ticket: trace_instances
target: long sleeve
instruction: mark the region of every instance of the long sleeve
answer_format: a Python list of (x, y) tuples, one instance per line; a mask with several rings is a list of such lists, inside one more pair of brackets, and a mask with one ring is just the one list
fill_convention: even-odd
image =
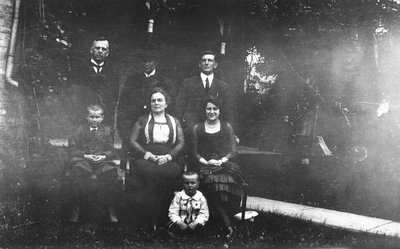
[(140, 120), (141, 119), (137, 120), (133, 128), (130, 139), (130, 142), (134, 149), (135, 150), (141, 154), (143, 156), (146, 152), (146, 150), (142, 147), (138, 141), (139, 135), (142, 128), (142, 126)]
[(236, 156), (237, 156), (237, 146), (234, 131), (232, 126), (228, 123), (227, 124), (227, 130), (229, 138), (229, 147), (230, 149), (227, 155), (224, 156), (229, 159), (230, 159)]
[(197, 160), (197, 161), (201, 159), (202, 156), (199, 154), (198, 147), (198, 132), (199, 124), (196, 124), (192, 129), (192, 154)]
[(177, 139), (176, 143), (174, 147), (168, 154), (169, 154), (173, 157), (175, 157), (180, 153), (183, 148), (184, 144), (184, 137), (183, 130), (179, 121), (177, 119), (176, 121), (176, 125)]
[(197, 222), (200, 224), (205, 225), (209, 218), (209, 210), (207, 201), (205, 197), (203, 195), (200, 200), (201, 200), (201, 207), (198, 215), (195, 220)]
[(180, 196), (177, 194), (176, 193), (170, 205), (169, 209), (169, 213), (168, 215), (170, 220), (174, 223), (180, 221), (184, 222), (183, 221), (183, 220), (180, 216), (180, 205), (179, 207)]

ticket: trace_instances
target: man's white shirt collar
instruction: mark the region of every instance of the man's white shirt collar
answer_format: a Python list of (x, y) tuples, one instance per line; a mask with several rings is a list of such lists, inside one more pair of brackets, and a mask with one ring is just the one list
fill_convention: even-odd
[(99, 69), (95, 66), (93, 66), (93, 68), (95, 71), (97, 73), (102, 71), (102, 68), (104, 64), (104, 61), (99, 64), (100, 63), (97, 63), (92, 57), (91, 62), (95, 65), (96, 65), (100, 67)]
[(209, 82), (209, 86), (210, 88), (213, 81), (214, 75), (213, 73), (209, 75), (207, 75), (201, 72), (200, 76), (202, 80), (203, 86), (205, 89), (206, 87), (206, 78), (208, 78)]
[(90, 131), (94, 131), (92, 130), (97, 131), (98, 129), (98, 127), (90, 127)]
[(154, 75), (155, 75), (156, 71), (156, 69), (154, 69), (151, 73), (147, 74), (148, 73), (144, 72), (146, 78), (150, 77)]

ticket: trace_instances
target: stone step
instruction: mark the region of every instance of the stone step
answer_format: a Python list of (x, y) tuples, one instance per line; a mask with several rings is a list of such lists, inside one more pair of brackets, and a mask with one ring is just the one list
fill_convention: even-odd
[(263, 212), (272, 213), (295, 218), (334, 228), (340, 228), (352, 231), (364, 232), (372, 234), (386, 235), (392, 237), (400, 237), (400, 223), (394, 221), (360, 215), (338, 211), (320, 208), (285, 202), (252, 196), (248, 196), (246, 208)]

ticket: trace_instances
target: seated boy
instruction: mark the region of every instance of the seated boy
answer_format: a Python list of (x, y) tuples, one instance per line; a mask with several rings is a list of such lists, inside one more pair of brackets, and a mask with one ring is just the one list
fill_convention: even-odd
[(113, 146), (113, 134), (110, 127), (102, 125), (104, 117), (104, 108), (100, 105), (94, 104), (87, 107), (87, 124), (78, 127), (76, 131), (69, 139), (69, 147), (71, 155), (72, 166), (68, 174), (72, 179), (72, 193), (73, 211), (69, 221), (76, 223), (79, 222), (80, 214), (84, 202), (90, 199), (105, 210), (107, 209), (110, 222), (114, 223), (118, 222), (113, 206), (114, 200), (119, 188), (117, 168), (112, 160), (116, 157), (116, 152)]
[(183, 173), (182, 177), (184, 190), (176, 193), (169, 207), (169, 215), (170, 221), (168, 225), (168, 230), (172, 236), (178, 235), (182, 236), (186, 234), (193, 234), (200, 237), (203, 237), (205, 232), (204, 226), (209, 218), (209, 211), (206, 199), (202, 193), (198, 191), (200, 178), (198, 174), (191, 171)]

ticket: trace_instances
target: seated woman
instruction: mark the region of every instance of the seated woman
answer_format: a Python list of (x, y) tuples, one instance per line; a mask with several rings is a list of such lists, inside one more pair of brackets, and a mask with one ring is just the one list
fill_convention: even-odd
[(196, 124), (193, 128), (193, 144), (192, 146), (193, 154), (197, 162), (198, 169), (201, 174), (201, 188), (207, 199), (211, 210), (217, 218), (221, 219), (225, 228), (227, 235), (232, 235), (233, 231), (231, 224), (231, 218), (236, 210), (234, 209), (239, 207), (240, 199), (243, 195), (243, 191), (242, 186), (243, 180), (240, 167), (234, 160), (237, 153), (235, 135), (232, 126), (226, 122), (220, 121), (219, 117), (220, 113), (220, 105), (217, 99), (207, 99), (205, 109), (207, 119), (205, 122)]
[(134, 177), (133, 182), (137, 187), (140, 196), (143, 196), (142, 202), (146, 207), (149, 204), (155, 208), (152, 212), (155, 220), (162, 216), (156, 209), (164, 206), (167, 212), (170, 198), (174, 190), (174, 184), (179, 178), (181, 174), (181, 166), (176, 162), (176, 158), (181, 151), (184, 145), (184, 138), (182, 128), (179, 121), (172, 116), (166, 113), (166, 109), (169, 103), (170, 98), (167, 92), (161, 88), (157, 87), (151, 91), (149, 105), (151, 110), (149, 114), (144, 116), (139, 117), (135, 124), (131, 135), (130, 142), (133, 147), (134, 151), (133, 173)]

